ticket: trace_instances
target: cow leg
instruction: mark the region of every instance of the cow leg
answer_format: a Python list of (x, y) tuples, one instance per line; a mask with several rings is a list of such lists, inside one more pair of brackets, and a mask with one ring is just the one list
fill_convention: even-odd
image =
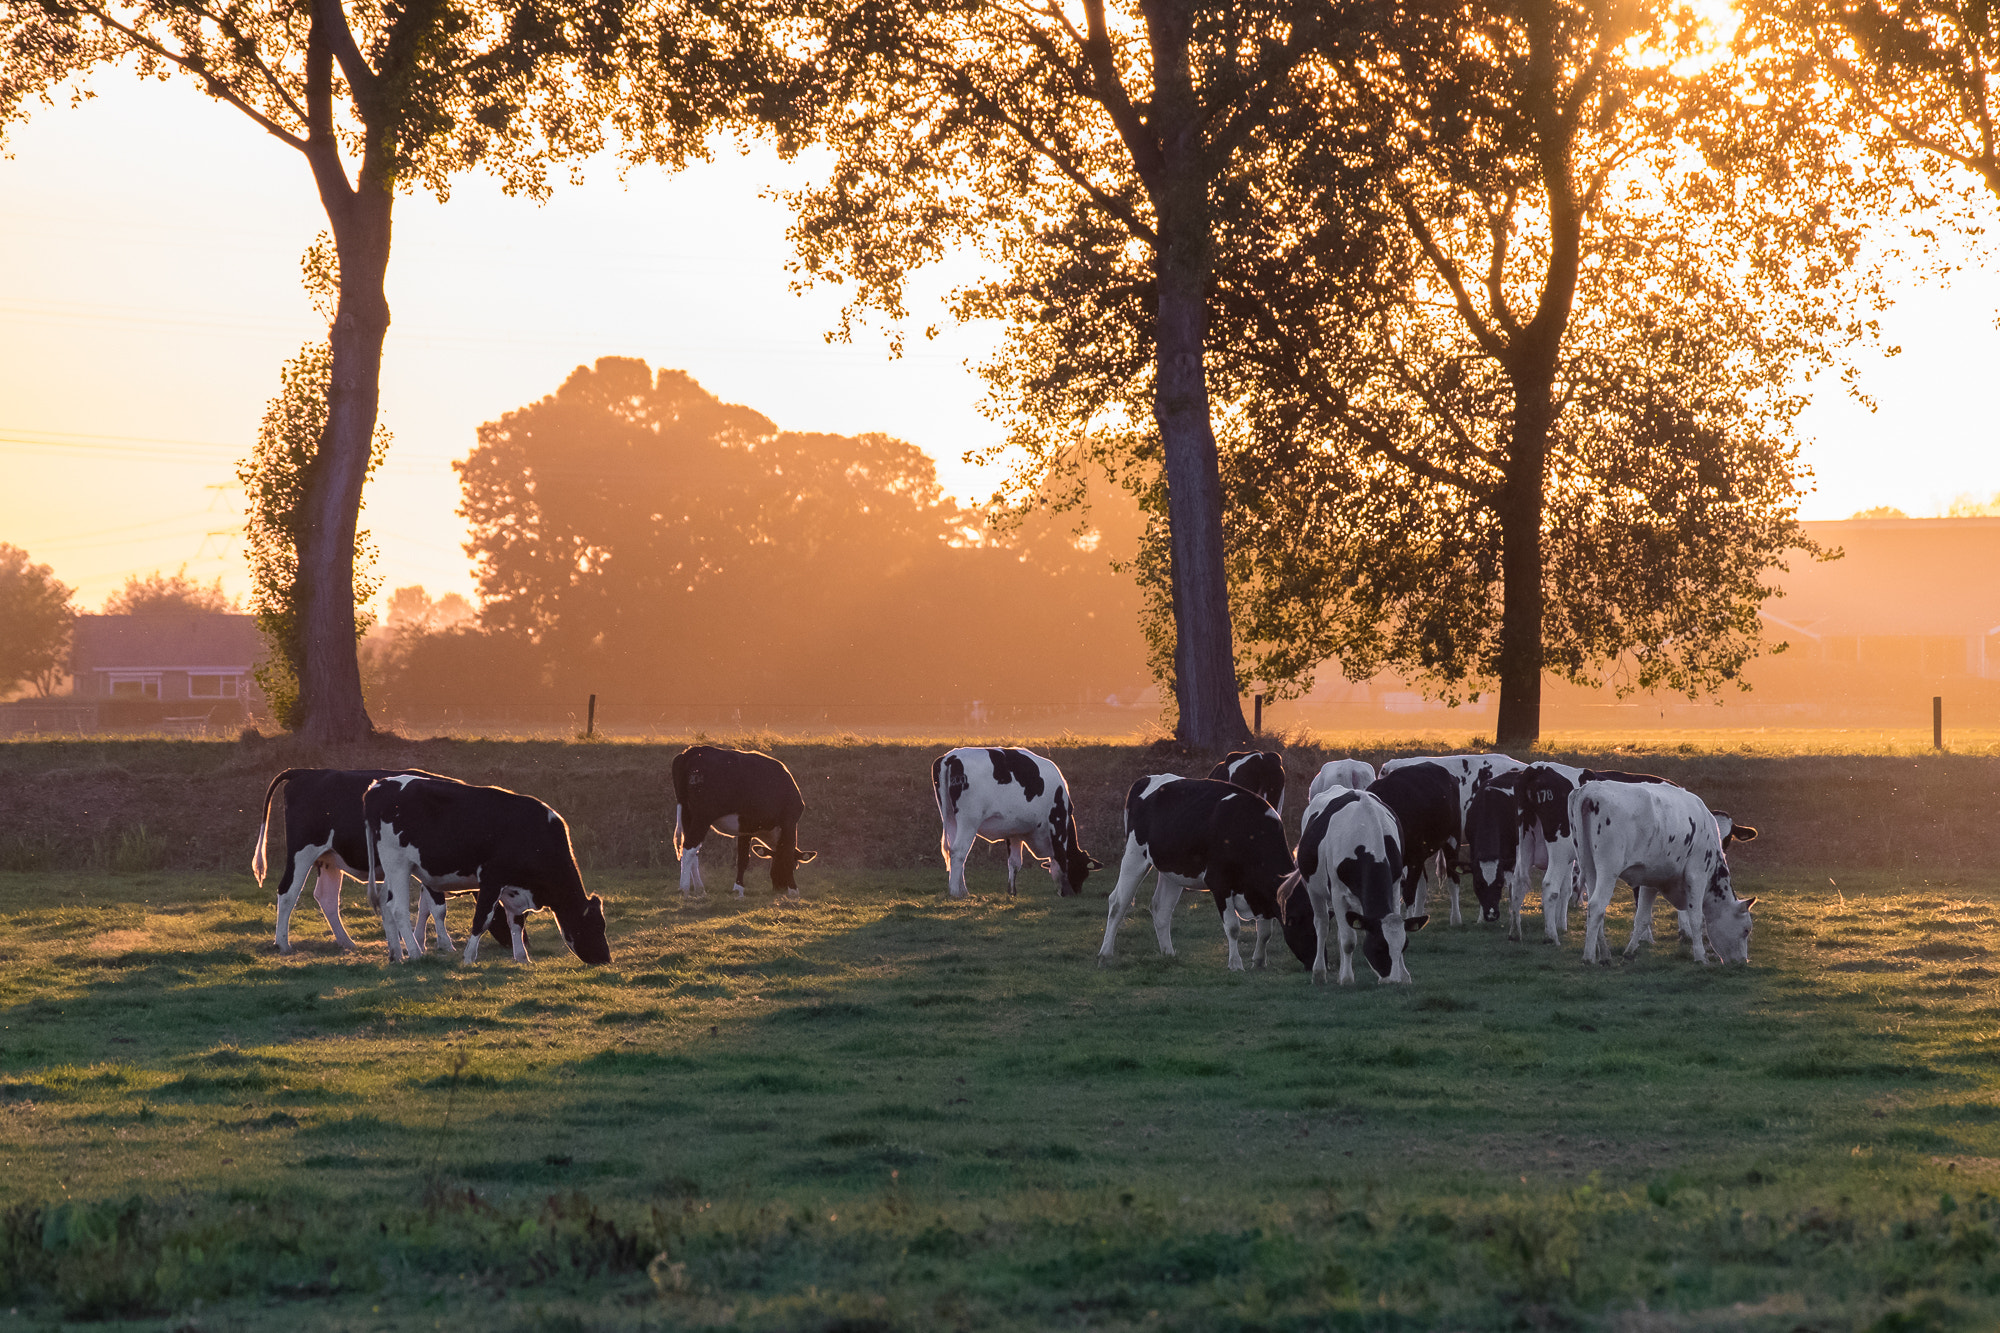
[[(1232, 971), (1242, 971), (1246, 969), (1239, 949), (1240, 919), (1234, 904), (1243, 901), (1240, 896), (1226, 896), (1219, 890), (1212, 893), (1219, 909), (1228, 950), (1228, 968)], [(1167, 878), (1163, 875), (1162, 882)]]
[(1388, 945), (1392, 962), (1390, 974), (1385, 980), (1390, 983), (1411, 984), (1412, 978), (1405, 961), (1407, 933), (1401, 916), (1392, 913), (1383, 920), (1381, 928), (1385, 941)]
[(315, 876), (318, 859), (330, 851), (330, 845), (321, 844), (298, 850), (287, 860), (276, 895), (277, 911), (275, 942), (279, 953), (286, 956), (293, 952), (289, 939), (289, 927), (292, 915), (306, 883)]
[(1443, 892), (1444, 884), (1449, 883), (1449, 925), (1456, 926), (1463, 925), (1461, 911), (1461, 884), (1453, 862), (1453, 852), (1448, 849), (1439, 853), (1434, 862), (1439, 890)]
[(1327, 965), (1327, 951), (1329, 928), (1329, 904), (1330, 894), (1314, 891), (1308, 883), (1306, 889), (1315, 924), (1315, 953), (1311, 970), (1311, 981), (1316, 987), (1328, 984)]
[(708, 824), (703, 824), (699, 829), (688, 830), (693, 835), (684, 838), (684, 849), (680, 859), (680, 890), (683, 896), (705, 894), (705, 884), (701, 871), (699, 851), (708, 831)]
[(1254, 950), (1250, 962), (1252, 967), (1261, 970), (1268, 966), (1268, 946), (1276, 925), (1272, 918), (1255, 917), (1256, 939)]
[(1162, 872), (1157, 876), (1152, 903), (1152, 918), (1160, 953), (1167, 956), (1175, 956), (1171, 933), (1174, 913), (1182, 896), (1192, 881)]
[(428, 892), (428, 920), (434, 931), (437, 948), (442, 952), (452, 952), (455, 946), (446, 926), (447, 897), (443, 889), (433, 889)]
[(319, 867), (313, 896), (326, 919), (337, 944), (345, 952), (353, 952), (356, 946), (346, 930), (340, 916), (340, 898), (344, 876), (343, 871), (336, 865), (324, 862)]
[(1623, 955), (1629, 959), (1638, 955), (1641, 943), (1654, 943), (1653, 920), (1656, 891), (1653, 887), (1643, 885), (1635, 887), (1634, 916), (1631, 933)]
[(1610, 962), (1610, 953), (1606, 937), (1606, 916), (1616, 888), (1616, 872), (1601, 867), (1594, 867), (1593, 882), (1587, 885), (1589, 895), (1583, 955), (1583, 962), (1606, 964)]
[(1581, 888), (1579, 864), (1576, 857), (1573, 839), (1565, 837), (1549, 844), (1548, 862), (1542, 876), (1542, 899), (1545, 941), (1560, 945), (1562, 934), (1568, 930), (1568, 910), (1572, 896)]
[[(1101, 966), (1114, 956), (1116, 932), (1129, 911), (1140, 881), (1151, 866), (1150, 858), (1128, 834), (1128, 843), (1121, 861), (1118, 884), (1110, 894), (1107, 911), (1107, 926), (1098, 957)], [(1158, 894), (1156, 890), (1155, 903), (1157, 914)]]
[(499, 891), (497, 886), (491, 886), (481, 881), (475, 900), (472, 923), (470, 927), (462, 961), (468, 964), (476, 962), (482, 936), (490, 927), (493, 913), (500, 910), (498, 903)]
[(975, 825), (961, 817), (957, 826), (953, 831), (948, 870), (948, 896), (955, 900), (962, 900), (968, 896), (965, 883), (968, 860), (977, 842), (977, 829)]
[(746, 832), (738, 835), (735, 841), (736, 851), (736, 872), (732, 891), (734, 896), (740, 899), (746, 896), (745, 878), (752, 853), (752, 836)]
[(1007, 863), (1008, 895), (1010, 899), (1017, 897), (1017, 881), (1018, 873), (1023, 861), (1023, 852), (1022, 843), (1019, 838), (1012, 837), (1005, 839), (1007, 851)]
[(513, 958), (517, 963), (526, 964), (531, 961), (527, 947), (525, 924), (526, 918), (524, 914), (518, 914), (508, 911), (508, 920), (513, 946)]
[(1705, 886), (1684, 878), (1682, 889), (1689, 906), (1682, 915), (1686, 918), (1692, 938), (1691, 947), (1695, 963), (1705, 964), (1709, 961), (1705, 936)]
[(1354, 981), (1354, 972), (1352, 958), (1358, 934), (1347, 920), (1344, 905), (1332, 905), (1331, 914), (1335, 923), (1340, 959), (1337, 980), (1340, 985), (1351, 985)]

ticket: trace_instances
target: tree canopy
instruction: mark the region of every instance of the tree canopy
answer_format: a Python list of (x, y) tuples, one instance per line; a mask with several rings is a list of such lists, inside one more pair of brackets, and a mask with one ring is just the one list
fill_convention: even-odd
[(0, 542), (0, 698), (26, 685), (47, 697), (67, 670), (70, 637), (75, 615), (70, 588), (54, 578), (51, 566), (34, 564), (25, 550)]
[[(1025, 381), (994, 367), (995, 400), (1006, 413), (1027, 398), (1015, 423), (1049, 453), (1073, 447), (1079, 436), (1104, 431), (1140, 437), (1157, 461), (1157, 475), (1141, 489), (1158, 513), (1156, 580), (1166, 621), (1151, 628), (1160, 667), (1176, 696), (1180, 734), (1195, 745), (1220, 746), (1245, 738), (1230, 614), (1220, 466), (1207, 373), (1218, 248), (1212, 206), (1319, 56), (1367, 40), (1376, 5), (1330, 6), (1294, 0), (1150, 0), (1146, 3), (1012, 6), (944, 0), (806, 0), (804, 41), (823, 76), (818, 126), (836, 157), (826, 183), (794, 194), (798, 250), (808, 273), (854, 284), (855, 306), (902, 314), (907, 275), (960, 242), (982, 246), (1003, 275), (995, 285), (960, 293), (959, 314), (1002, 318), (1016, 340), (1034, 340), (1042, 321), (1063, 322), (1070, 359), (1117, 366), (1116, 393), (1095, 393), (1063, 375)], [(1077, 255), (1124, 260), (1126, 281), (1108, 292), (1045, 287), (1049, 267)], [(1137, 321), (1092, 321), (1121, 303)], [(1042, 476), (1028, 477), (1024, 494), (1043, 495)]]
[(148, 575), (129, 574), (122, 586), (107, 598), (102, 612), (108, 615), (135, 615), (169, 613), (235, 613), (241, 611), (238, 603), (223, 590), (220, 575), (208, 586), (188, 577), (183, 567), (171, 576), (158, 570)]
[[(1568, 0), (1515, 0), (1496, 6), (1408, 5), (1385, 17), (1377, 39), (1324, 50), (1278, 95), (1211, 200), (1216, 258), (1208, 359), (1217, 402), (1240, 672), (1292, 694), (1331, 656), (1357, 677), (1391, 666), (1447, 699), (1500, 687), (1500, 737), (1516, 743), (1538, 735), (1541, 674), (1697, 692), (1728, 682), (1762, 643), (1758, 615), (1769, 567), (1802, 539), (1792, 517), (1805, 474), (1789, 424), (1802, 403), (1793, 387), (1838, 332), (1838, 299), (1851, 240), (1840, 219), (1795, 216), (1782, 193), (1753, 188), (1773, 167), (1743, 128), (1737, 75), (1694, 10), (1672, 2), (1605, 7)], [(1038, 235), (1034, 256), (980, 296), (1014, 318), (997, 378), (1021, 404), (1026, 477), (1097, 462), (1144, 490), (1158, 454), (1137, 431), (1063, 438), (1060, 423), (1132, 398), (1146, 338), (1147, 266), (1084, 215), (1074, 215)], [(1148, 581), (1157, 622), (1168, 583), (1155, 566)]]
[(941, 494), (929, 456), (895, 438), (784, 431), (751, 409), (721, 402), (683, 372), (611, 356), (576, 370), (554, 394), (481, 427), (478, 446), (458, 465), (482, 604), (479, 634), (434, 635), (411, 646), (399, 685), (406, 697), (438, 691), (445, 660), (506, 661), (508, 702), (615, 692), (652, 704), (966, 703), (975, 698), (1064, 703), (1130, 688), (1139, 667), (1130, 585), (1109, 567), (1113, 549), (1132, 535), (1099, 530), (1082, 539), (1048, 521), (999, 536), (983, 533), (981, 519)]

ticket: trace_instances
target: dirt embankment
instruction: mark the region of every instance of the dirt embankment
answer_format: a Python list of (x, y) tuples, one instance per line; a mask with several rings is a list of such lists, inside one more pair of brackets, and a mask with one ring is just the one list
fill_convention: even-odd
[[(536, 794), (569, 820), (585, 868), (669, 869), (673, 812), (668, 767), (680, 744), (573, 744), (538, 741), (391, 741), (334, 752), (313, 752), (282, 739), (243, 742), (69, 741), (0, 744), (0, 869), (172, 870), (247, 872), (267, 781), (285, 766), (414, 767)], [(1981, 756), (1755, 756), (1629, 751), (1548, 755), (1565, 762), (1661, 774), (1702, 794), (1709, 804), (1759, 828), (1760, 840), (1736, 854), (1742, 867), (1876, 868), (1947, 875), (1981, 870), (1991, 863), (1990, 834), (2000, 816), (2000, 758)], [(789, 743), (761, 737), (759, 745), (790, 765), (809, 805), (800, 841), (840, 867), (899, 868), (939, 865), (938, 825), (928, 768), (945, 743)], [(1178, 756), (1140, 745), (1037, 745), (1062, 767), (1074, 793), (1085, 845), (1109, 862), (1120, 851), (1122, 795), (1137, 776), (1161, 772), (1205, 774), (1214, 756)], [(1295, 787), (1288, 797), (1288, 823), (1294, 835), (1306, 781), (1332, 752), (1300, 746), (1287, 752)], [(1373, 763), (1407, 752), (1361, 751)]]

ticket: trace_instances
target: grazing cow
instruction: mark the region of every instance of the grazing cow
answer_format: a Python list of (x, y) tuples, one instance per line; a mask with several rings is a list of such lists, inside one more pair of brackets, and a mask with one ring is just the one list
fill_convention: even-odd
[[(361, 879), (366, 873), (367, 853), (362, 811), (362, 792), (376, 779), (406, 774), (452, 780), (416, 770), (338, 770), (293, 768), (278, 773), (268, 785), (251, 870), (261, 886), (268, 870), (266, 855), (272, 803), (281, 785), (285, 793), (285, 858), (277, 893), (276, 947), (282, 955), (294, 952), (288, 935), (291, 918), (305, 885), (317, 877), (313, 896), (323, 912), (340, 949), (351, 952), (356, 947), (340, 919), (339, 900), (345, 876)], [(442, 950), (454, 948), (445, 926), (445, 894), (440, 890), (426, 895), (425, 910)]]
[(676, 800), (674, 850), (680, 864), (681, 893), (705, 892), (698, 852), (711, 827), (736, 839), (737, 863), (733, 894), (745, 896), (744, 878), (752, 852), (769, 859), (773, 891), (797, 897), (795, 867), (811, 862), (818, 853), (797, 848), (797, 826), (805, 805), (795, 780), (781, 761), (761, 753), (698, 745), (686, 749), (672, 762), (672, 781)]
[(1232, 752), (1216, 764), (1207, 776), (1211, 780), (1229, 782), (1259, 795), (1282, 815), (1286, 782), (1286, 774), (1283, 756), (1275, 751)]
[(1497, 776), (1474, 792), (1465, 820), (1464, 843), (1483, 922), (1497, 922), (1510, 888), (1509, 881), (1516, 869), (1521, 820), (1519, 787), (1520, 773), (1508, 773)]
[(1511, 886), (1509, 940), (1522, 939), (1521, 918), (1534, 869), (1542, 870), (1542, 906), (1545, 940), (1557, 944), (1566, 928), (1571, 897), (1577, 891), (1574, 840), (1569, 818), (1569, 797), (1583, 777), (1584, 769), (1542, 761), (1526, 767), (1517, 779), (1519, 833)]
[(1148, 869), (1159, 869), (1152, 905), (1153, 924), (1161, 953), (1172, 957), (1172, 913), (1183, 891), (1190, 886), (1207, 887), (1221, 915), (1231, 970), (1244, 970), (1239, 944), (1239, 919), (1258, 918), (1252, 965), (1265, 967), (1268, 937), (1278, 912), (1277, 890), (1296, 865), (1286, 844), (1282, 819), (1269, 803), (1238, 786), (1215, 780), (1156, 775), (1137, 780), (1127, 794), (1124, 820), (1127, 837), (1116, 887), (1110, 896), (1107, 926), (1098, 958), (1101, 966), (1113, 957), (1116, 934)]
[(1623, 952), (1630, 958), (1649, 935), (1653, 897), (1661, 892), (1686, 918), (1695, 961), (1705, 963), (1710, 942), (1723, 962), (1748, 962), (1753, 899), (1736, 899), (1731, 885), (1724, 830), (1747, 841), (1756, 830), (1737, 825), (1725, 814), (1710, 811), (1693, 793), (1669, 783), (1630, 783), (1615, 780), (1582, 782), (1570, 797), (1570, 821), (1574, 829), (1579, 866), (1589, 902), (1583, 961), (1609, 963), (1604, 918), (1617, 881), (1622, 878), (1637, 890), (1633, 935)]
[(528, 962), (524, 917), (535, 910), (553, 911), (566, 944), (582, 963), (595, 965), (610, 962), (602, 898), (585, 892), (564, 820), (539, 799), (502, 789), (411, 775), (395, 775), (372, 782), (362, 798), (371, 878), (382, 882), (384, 928), (393, 962), (421, 951), (408, 912), (413, 882), (429, 888), (462, 883), (476, 886), (475, 910), (463, 960), (476, 961), (480, 936), (504, 909), (515, 961)]
[(1311, 969), (1314, 984), (1325, 984), (1329, 918), (1335, 925), (1340, 955), (1338, 982), (1344, 985), (1354, 981), (1352, 958), (1358, 936), (1363, 956), (1381, 981), (1408, 983), (1411, 979), (1404, 960), (1406, 936), (1424, 926), (1426, 916), (1405, 917), (1399, 891), (1403, 872), (1400, 829), (1396, 816), (1377, 796), (1345, 788), (1330, 788), (1313, 798), (1306, 810), (1295, 872), (1280, 888), (1280, 923), (1293, 953)]
[(1359, 791), (1366, 790), (1377, 778), (1376, 770), (1364, 761), (1350, 758), (1328, 761), (1312, 779), (1308, 792), (1308, 801), (1331, 787), (1344, 787)]
[(1061, 897), (1076, 896), (1090, 871), (1103, 867), (1082, 849), (1065, 780), (1055, 763), (1026, 749), (965, 747), (948, 752), (932, 763), (932, 780), (942, 824), (941, 847), (947, 869), (949, 897), (964, 899), (966, 864), (976, 840), (1003, 841), (1007, 844), (1008, 897), (1016, 896), (1016, 878), (1026, 852), (1047, 866)]
[(1459, 887), (1452, 866), (1463, 835), (1458, 776), (1439, 763), (1402, 763), (1386, 771), (1367, 789), (1394, 812), (1402, 829), (1403, 875), (1402, 899), (1406, 907), (1418, 901), (1419, 881), (1425, 881), (1424, 904), (1432, 890), (1440, 891), (1448, 876), (1451, 886), (1450, 921), (1460, 924)]

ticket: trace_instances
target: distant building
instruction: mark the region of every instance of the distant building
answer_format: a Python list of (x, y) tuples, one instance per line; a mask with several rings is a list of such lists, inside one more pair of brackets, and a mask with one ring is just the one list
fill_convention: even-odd
[(192, 712), (208, 705), (246, 701), (252, 687), (251, 672), (265, 652), (252, 615), (176, 612), (134, 615), (82, 615), (76, 618), (72, 642), (73, 695), (80, 699), (187, 704)]
[(1776, 579), (1786, 595), (1765, 602), (1762, 613), (1773, 638), (1785, 640), (1796, 659), (1936, 680), (1952, 677), (2000, 679), (2000, 517), (1883, 518), (1804, 523), (1807, 533), (1822, 546), (1843, 551), (1842, 559), (1819, 563), (1792, 555), (1790, 571)]

